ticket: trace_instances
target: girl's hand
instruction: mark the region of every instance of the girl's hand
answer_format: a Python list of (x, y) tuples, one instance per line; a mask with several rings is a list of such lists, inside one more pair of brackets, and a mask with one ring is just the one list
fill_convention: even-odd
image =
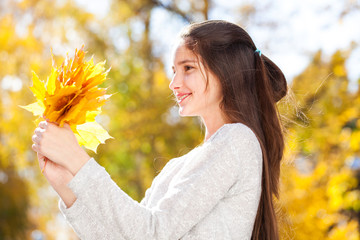
[(61, 186), (66, 186), (70, 182), (73, 177), (73, 176), (70, 171), (48, 159), (43, 155), (39, 153), (37, 153), (38, 161), (40, 169), (44, 169), (45, 163), (46, 160), (46, 169), (43, 173), (46, 178), (51, 185), (55, 188)]
[(40, 157), (46, 157), (54, 163), (68, 170), (74, 176), (80, 169), (90, 158), (88, 154), (80, 147), (74, 134), (68, 124), (64, 124), (64, 127), (60, 127), (52, 123), (45, 121), (39, 123), (38, 129), (37, 127), (32, 138), (34, 143), (32, 146), (33, 150), (40, 154)]
[(48, 159), (46, 159), (46, 157), (39, 153), (37, 153), (38, 160), (40, 168), (40, 169), (44, 169), (45, 162), (46, 160), (46, 169), (43, 173), (47, 180), (54, 189), (59, 195), (62, 199), (67, 207), (70, 207), (76, 201), (76, 197), (75, 195), (67, 185), (72, 180), (73, 176), (70, 171)]

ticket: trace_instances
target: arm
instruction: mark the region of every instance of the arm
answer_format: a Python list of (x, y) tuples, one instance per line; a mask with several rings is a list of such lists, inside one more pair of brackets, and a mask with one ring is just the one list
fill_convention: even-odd
[(105, 239), (110, 240), (114, 239), (119, 240), (125, 239), (117, 235), (116, 239), (109, 228), (104, 226), (103, 222), (95, 217), (94, 215), (81, 201), (77, 200), (73, 204), (69, 209), (65, 206), (63, 201), (60, 199), (59, 203), (59, 207), (63, 215), (66, 216), (66, 220), (68, 221), (75, 232), (80, 239), (87, 240), (92, 240)]
[[(176, 239), (180, 238), (209, 213), (237, 180), (244, 164), (257, 164), (256, 160), (261, 156), (261, 151), (255, 135), (249, 135), (245, 127), (225, 128), (210, 143), (201, 147), (201, 151), (191, 159), (170, 185), (166, 195), (161, 199), (156, 207), (149, 209), (133, 200), (115, 184), (105, 170), (92, 159), (85, 162), (79, 161), (83, 155), (70, 128), (60, 128), (52, 124), (47, 123), (44, 132), (36, 142), (34, 150), (41, 153), (58, 164), (63, 166), (75, 175), (68, 185), (81, 203), (91, 212), (93, 216), (106, 226), (107, 230), (112, 232), (111, 236), (118, 237), (122, 236), (127, 239)], [(82, 221), (83, 226), (92, 219), (77, 219), (73, 221)]]
[[(73, 176), (68, 170), (61, 166), (47, 159), (46, 169), (43, 173), (45, 177), (49, 183), (58, 194), (60, 197), (60, 209), (64, 215), (66, 215), (67, 220), (70, 224), (74, 230), (81, 239), (112, 239), (110, 230), (106, 229), (102, 222), (93, 215), (87, 207), (78, 200), (73, 192), (67, 185), (71, 181)], [(43, 169), (45, 162), (45, 157), (38, 153), (37, 155), (40, 169)], [(119, 237), (118, 237), (115, 239), (124, 239)]]
[[(44, 174), (50, 184), (58, 194), (60, 197), (59, 203), (61, 212), (65, 215), (67, 220), (78, 236), (82, 239), (113, 239), (111, 233), (111, 229), (106, 228), (100, 220), (79, 200), (78, 200), (73, 192), (67, 185), (73, 177), (72, 174), (65, 169), (49, 160), (48, 161)], [(39, 161), (42, 165), (45, 162), (41, 160)], [(119, 236), (115, 239), (124, 239)], [(71, 211), (69, 210), (71, 207)]]
[(144, 206), (147, 206), (148, 203), (151, 195), (152, 195), (153, 189), (154, 186), (157, 185), (157, 181), (163, 177), (164, 173), (171, 171), (173, 171), (174, 167), (175, 169), (179, 163), (181, 158), (174, 158), (167, 162), (167, 163), (157, 176), (153, 179), (151, 186), (146, 190), (144, 198), (141, 200), (140, 204)]
[(151, 209), (145, 207), (133, 200), (115, 184), (105, 170), (92, 159), (81, 169), (69, 184), (69, 186), (83, 203), (100, 219), (107, 225), (116, 230), (116, 235), (131, 239), (179, 239), (211, 211), (214, 207), (225, 195), (229, 189), (239, 178), (239, 173), (243, 164), (253, 163), (258, 164), (255, 160), (261, 159), (261, 152), (256, 139), (241, 138), (227, 139), (228, 134), (242, 136), (244, 132), (232, 131), (232, 133), (225, 133), (212, 143), (203, 147), (184, 167), (177, 180), (170, 184), (167, 194), (161, 199), (156, 207)]
[(66, 185), (72, 180), (73, 176), (68, 170), (61, 166), (47, 159), (42, 155), (38, 153), (37, 155), (40, 169), (44, 169), (45, 161), (47, 161), (46, 165), (46, 169), (43, 173), (48, 182), (61, 198), (66, 206), (69, 207), (76, 201), (76, 197), (72, 190)]

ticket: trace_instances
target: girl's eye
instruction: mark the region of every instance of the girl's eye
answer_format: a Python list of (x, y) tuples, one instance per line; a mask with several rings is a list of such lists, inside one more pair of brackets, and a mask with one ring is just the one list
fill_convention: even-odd
[(184, 66), (185, 71), (189, 71), (190, 70), (194, 68), (191, 66)]

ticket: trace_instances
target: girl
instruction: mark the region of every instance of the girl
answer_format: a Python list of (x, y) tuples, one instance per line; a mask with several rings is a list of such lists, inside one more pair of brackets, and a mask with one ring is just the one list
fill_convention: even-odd
[(33, 150), (37, 152), (40, 166), (43, 167), (45, 157), (49, 159), (44, 175), (60, 196), (59, 207), (67, 220), (81, 239), (268, 239), (275, 240), (279, 239), (277, 222), (272, 199), (273, 194), (278, 198), (278, 185), (280, 170), (280, 162), (283, 156), (284, 140), (276, 106), (276, 102), (283, 98), (287, 92), (287, 85), (284, 75), (278, 67), (258, 50), (250, 37), (240, 26), (224, 21), (207, 21), (189, 25), (181, 34), (174, 56), (173, 69), (174, 73), (170, 86), (177, 100), (180, 116), (199, 116), (206, 129), (204, 142), (184, 156), (170, 160), (146, 192), (143, 200), (139, 203), (133, 200), (116, 185), (104, 169), (79, 146), (68, 124), (63, 129), (49, 122), (41, 122), (33, 135)]

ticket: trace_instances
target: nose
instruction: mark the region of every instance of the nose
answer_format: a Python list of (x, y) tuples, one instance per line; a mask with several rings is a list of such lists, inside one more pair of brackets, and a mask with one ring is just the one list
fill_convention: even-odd
[(176, 72), (173, 76), (171, 81), (169, 85), (169, 88), (174, 91), (175, 90), (180, 88), (182, 84), (182, 81), (180, 75), (179, 77), (177, 73)]

